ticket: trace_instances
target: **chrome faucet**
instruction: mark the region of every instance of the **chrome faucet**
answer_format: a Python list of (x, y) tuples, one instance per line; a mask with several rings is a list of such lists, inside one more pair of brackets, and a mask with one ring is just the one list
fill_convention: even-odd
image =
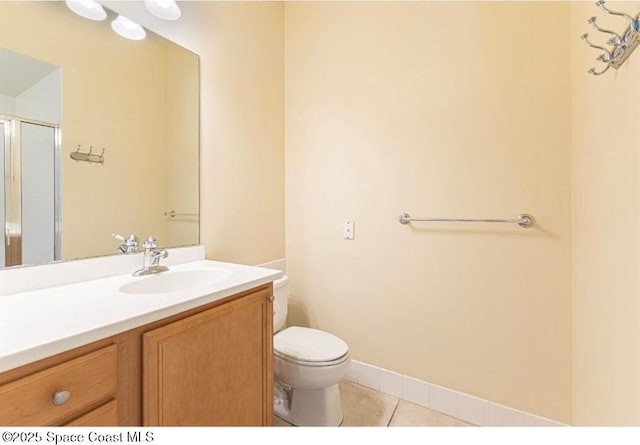
[(125, 243), (118, 247), (118, 252), (125, 254), (134, 254), (138, 252), (139, 245), (139, 241), (137, 237), (133, 234), (132, 234), (125, 238), (125, 237), (116, 233), (112, 233), (113, 237)]
[(149, 236), (147, 240), (143, 244), (144, 249), (143, 268), (136, 270), (133, 274), (133, 276), (140, 276), (160, 273), (169, 270), (169, 268), (159, 264), (160, 260), (168, 256), (168, 251), (158, 249), (155, 238)]

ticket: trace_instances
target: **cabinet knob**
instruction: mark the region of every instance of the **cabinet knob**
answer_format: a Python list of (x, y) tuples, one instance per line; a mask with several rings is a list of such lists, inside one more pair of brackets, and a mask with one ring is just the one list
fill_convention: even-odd
[(53, 396), (53, 404), (57, 406), (62, 405), (67, 402), (70, 398), (72, 394), (68, 391), (64, 390), (65, 391), (57, 391)]
[(274, 302), (275, 298), (274, 295), (270, 295), (268, 299), (270, 302)]

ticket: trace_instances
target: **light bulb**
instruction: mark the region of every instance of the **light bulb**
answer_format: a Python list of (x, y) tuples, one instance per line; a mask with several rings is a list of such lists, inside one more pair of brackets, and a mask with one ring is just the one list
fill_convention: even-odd
[(145, 0), (145, 5), (150, 12), (160, 18), (167, 20), (174, 20), (178, 19), (181, 15), (181, 11), (175, 0)]
[(107, 15), (103, 7), (94, 0), (66, 0), (65, 2), (68, 8), (77, 14), (83, 17), (91, 20), (100, 21), (104, 20), (107, 16)]
[(112, 21), (111, 26), (114, 31), (119, 35), (125, 38), (132, 40), (141, 40), (146, 37), (146, 33), (142, 26), (123, 16), (119, 15), (116, 19)]

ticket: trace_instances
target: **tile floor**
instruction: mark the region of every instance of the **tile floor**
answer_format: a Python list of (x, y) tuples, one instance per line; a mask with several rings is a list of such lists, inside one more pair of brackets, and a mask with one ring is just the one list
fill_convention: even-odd
[[(365, 387), (348, 381), (342, 381), (340, 385), (342, 404), (344, 416), (343, 426), (472, 426), (472, 425), (438, 412)], [(289, 424), (274, 416), (274, 426), (290, 426)]]

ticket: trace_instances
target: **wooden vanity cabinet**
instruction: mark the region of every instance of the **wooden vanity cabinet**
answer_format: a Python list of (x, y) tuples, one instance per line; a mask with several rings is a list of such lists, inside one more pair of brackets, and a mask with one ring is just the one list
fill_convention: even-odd
[(134, 329), (0, 374), (0, 426), (161, 426), (271, 425), (273, 416), (273, 383), (272, 338), (273, 332), (272, 285), (268, 284)]
[(271, 327), (273, 315), (269, 298), (271, 294), (269, 290), (263, 290), (237, 300), (207, 310), (143, 334), (143, 424), (151, 426), (200, 425), (223, 426), (227, 425), (248, 426), (267, 425), (272, 417), (272, 389), (271, 374), (272, 340)]

